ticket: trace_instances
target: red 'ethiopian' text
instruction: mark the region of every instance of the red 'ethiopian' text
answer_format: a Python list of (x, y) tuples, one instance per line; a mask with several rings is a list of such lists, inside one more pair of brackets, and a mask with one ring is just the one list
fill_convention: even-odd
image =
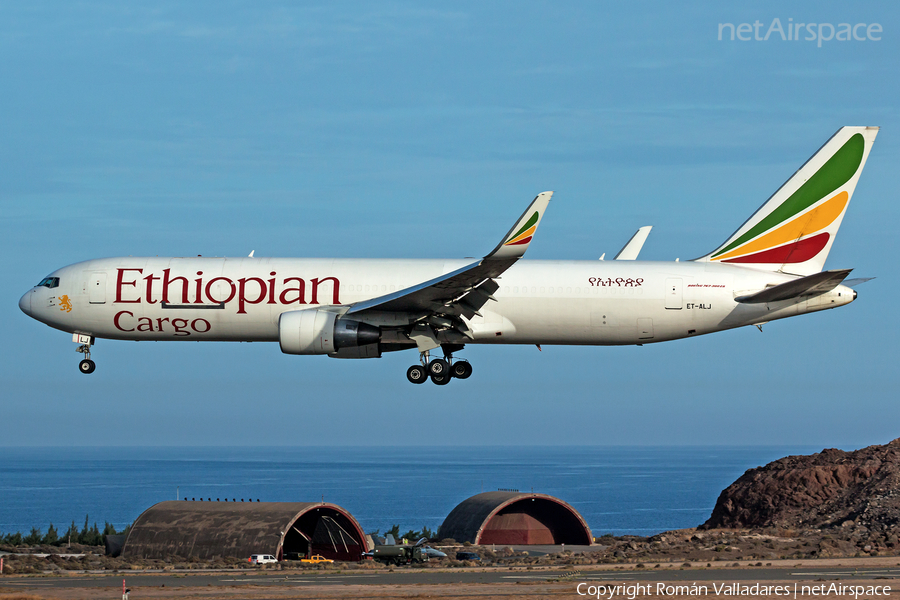
[(169, 268), (162, 270), (162, 277), (153, 273), (144, 276), (142, 268), (118, 268), (115, 303), (132, 304), (146, 303), (153, 304), (160, 302), (166, 305), (178, 305), (188, 308), (199, 305), (227, 305), (233, 301), (237, 301), (237, 314), (247, 314), (247, 305), (264, 304), (298, 305), (322, 303), (319, 296), (323, 295), (324, 303), (339, 304), (340, 282), (336, 277), (313, 278), (308, 281), (299, 277), (288, 277), (278, 278), (275, 271), (270, 272), (268, 278), (245, 277), (234, 280), (220, 275), (205, 280), (203, 271), (196, 271), (196, 277), (172, 276)]

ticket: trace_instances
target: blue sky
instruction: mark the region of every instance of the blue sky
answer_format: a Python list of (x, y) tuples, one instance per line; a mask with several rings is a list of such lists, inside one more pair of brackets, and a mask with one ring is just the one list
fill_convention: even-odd
[[(800, 444), (849, 449), (900, 437), (896, 337), (896, 165), (898, 157), (898, 7), (883, 3), (717, 3), (496, 2), (150, 3), (9, 3), (0, 10), (0, 174), (3, 332), (1, 445), (520, 444)], [(29, 319), (16, 308), (19, 296), (53, 269), (97, 256), (138, 255), (301, 256), (464, 257), (487, 253), (538, 191), (557, 191), (529, 258), (590, 259), (617, 252), (639, 226), (655, 225), (641, 258), (664, 260), (697, 257), (720, 244), (842, 124), (882, 126), (827, 266), (878, 278), (859, 288), (859, 300), (846, 308), (688, 340), (639, 347), (469, 347), (464, 354), (476, 368), (473, 377), (444, 387), (410, 385), (403, 374), (416, 357), (409, 351), (366, 362), (284, 356), (276, 344), (137, 343), (100, 340), (94, 349), (97, 372), (81, 376), (70, 336)], [(810, 23), (879, 23), (880, 41), (718, 41), (718, 24), (774, 20)]]

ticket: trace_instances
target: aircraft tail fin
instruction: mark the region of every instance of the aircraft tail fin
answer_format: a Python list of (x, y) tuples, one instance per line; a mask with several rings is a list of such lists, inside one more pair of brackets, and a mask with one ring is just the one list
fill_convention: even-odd
[(713, 252), (695, 260), (710, 262), (731, 263), (767, 271), (779, 271), (800, 275), (809, 275), (821, 272), (878, 131), (878, 127), (848, 127), (840, 129), (730, 237)]

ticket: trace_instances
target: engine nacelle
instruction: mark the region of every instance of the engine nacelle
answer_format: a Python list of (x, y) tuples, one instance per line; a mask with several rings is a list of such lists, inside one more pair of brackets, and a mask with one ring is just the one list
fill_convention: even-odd
[(283, 353), (301, 355), (332, 354), (340, 350), (377, 344), (382, 336), (379, 328), (365, 323), (341, 318), (336, 313), (321, 309), (307, 309), (282, 313), (279, 318), (279, 342)]

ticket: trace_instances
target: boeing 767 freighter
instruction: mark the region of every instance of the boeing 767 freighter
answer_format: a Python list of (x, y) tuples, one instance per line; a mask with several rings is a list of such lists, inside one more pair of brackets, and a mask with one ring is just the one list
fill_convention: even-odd
[(453, 357), (468, 344), (638, 345), (685, 338), (841, 306), (856, 299), (848, 269), (822, 270), (874, 141), (878, 127), (842, 127), (728, 239), (709, 254), (690, 261), (653, 262), (635, 261), (650, 228), (641, 228), (613, 261), (520, 261), (530, 245), (553, 193), (541, 192), (495, 248), (481, 260), (253, 258), (192, 258), (124, 257), (89, 260), (55, 270), (21, 298), (18, 305), (28, 316), (71, 334), (84, 358), (78, 365), (84, 374), (95, 371), (89, 352), (96, 339), (279, 342), (282, 353), (363, 359), (380, 357), (383, 352), (416, 349), (421, 360), (406, 371), (409, 382), (443, 384), (472, 375), (470, 363)]

